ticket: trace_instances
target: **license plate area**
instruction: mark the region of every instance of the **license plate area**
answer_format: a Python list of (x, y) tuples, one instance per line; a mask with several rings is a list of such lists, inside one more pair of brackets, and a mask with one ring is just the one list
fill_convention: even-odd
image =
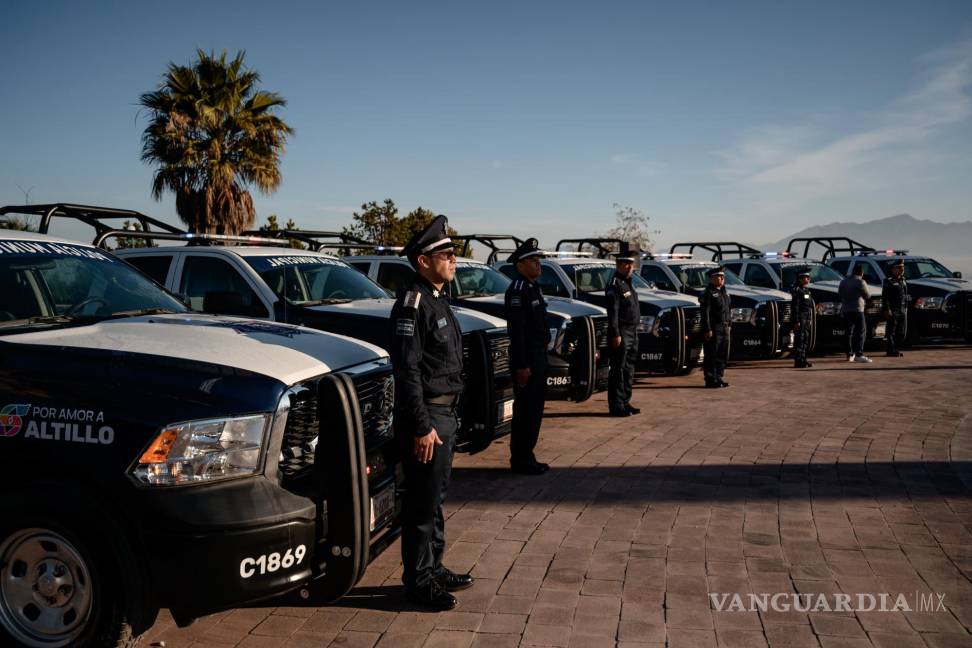
[(370, 516), (370, 530), (373, 531), (387, 522), (394, 516), (395, 504), (395, 484), (392, 483), (371, 497)]
[(513, 416), (513, 400), (507, 400), (497, 404), (497, 418), (498, 422), (503, 423), (510, 421)]
[(885, 337), (886, 327), (886, 322), (880, 322), (876, 324), (874, 332), (874, 337)]

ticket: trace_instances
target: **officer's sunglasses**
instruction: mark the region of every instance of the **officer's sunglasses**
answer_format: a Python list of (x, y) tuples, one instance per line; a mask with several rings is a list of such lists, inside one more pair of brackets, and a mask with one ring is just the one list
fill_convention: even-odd
[(453, 260), (457, 258), (457, 256), (454, 250), (445, 250), (443, 251), (431, 253), (427, 256), (440, 258), (446, 260)]

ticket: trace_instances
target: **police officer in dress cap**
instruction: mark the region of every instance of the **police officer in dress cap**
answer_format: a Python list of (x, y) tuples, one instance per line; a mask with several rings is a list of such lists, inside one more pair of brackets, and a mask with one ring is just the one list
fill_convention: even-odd
[(797, 282), (791, 292), (792, 301), (791, 314), (791, 319), (793, 323), (794, 337), (794, 346), (793, 351), (795, 368), (805, 368), (812, 367), (812, 363), (807, 360), (807, 354), (812, 337), (813, 317), (815, 304), (808, 286), (810, 282), (810, 273), (808, 268), (802, 268), (797, 275)]
[(886, 355), (890, 357), (899, 357), (904, 355), (897, 349), (907, 336), (907, 312), (910, 299), (907, 282), (904, 276), (905, 263), (901, 258), (892, 263), (889, 269), (890, 273), (884, 280), (882, 291), (882, 298), (885, 310), (886, 326), (885, 332), (886, 350)]
[(640, 317), (640, 303), (632, 279), (636, 259), (639, 255), (638, 251), (629, 249), (624, 244), (621, 251), (616, 256), (616, 272), (605, 288), (608, 316), (608, 337), (611, 355), (610, 362), (608, 390), (608, 399), (609, 411), (612, 416), (629, 416), (640, 413), (640, 409), (630, 404), (638, 346), (637, 328)]
[(725, 275), (723, 267), (715, 267), (708, 272), (709, 282), (700, 299), (701, 319), (704, 342), (704, 354), (703, 369), (706, 388), (728, 387), (729, 385), (724, 379), (724, 373), (728, 362), (731, 318), (731, 302), (725, 286)]
[(510, 256), (508, 261), (514, 265), (518, 274), (508, 287), (505, 296), (505, 306), (510, 342), (510, 364), (514, 382), (514, 398), (510, 445), (510, 466), (514, 472), (530, 475), (541, 475), (549, 469), (549, 465), (537, 461), (533, 452), (538, 440), (544, 410), (547, 372), (547, 351), (550, 335), (546, 322), (546, 304), (540, 288), (536, 283), (541, 273), (541, 252), (534, 237), (523, 242)]
[(445, 544), (443, 503), (449, 482), (457, 428), (457, 408), (463, 388), (461, 331), (443, 286), (453, 279), (456, 269), (454, 245), (446, 231), (447, 219), (440, 215), (409, 241), (402, 251), (417, 272), (412, 284), (398, 295), (391, 314), (391, 354), (395, 379), (395, 432), (402, 451), (405, 480), (401, 545), (403, 566), (403, 581), (409, 598), (428, 610), (447, 610), (456, 607), (457, 601), (449, 592), (468, 588), (474, 580), (470, 575), (453, 573), (442, 565)]

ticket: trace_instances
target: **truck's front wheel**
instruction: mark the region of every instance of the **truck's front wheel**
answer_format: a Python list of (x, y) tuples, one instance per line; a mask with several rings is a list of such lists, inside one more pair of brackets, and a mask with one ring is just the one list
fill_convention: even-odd
[(96, 552), (94, 538), (76, 530), (85, 527), (37, 515), (27, 517), (22, 510), (0, 522), (0, 639), (3, 645), (22, 645), (34, 648), (57, 648), (69, 646), (109, 646), (118, 648), (135, 646), (138, 642), (124, 614), (125, 600), (120, 579), (114, 576), (108, 551)]

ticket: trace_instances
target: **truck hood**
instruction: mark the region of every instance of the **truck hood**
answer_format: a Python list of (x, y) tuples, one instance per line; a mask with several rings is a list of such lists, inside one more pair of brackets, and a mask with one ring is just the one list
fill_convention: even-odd
[(972, 290), (972, 281), (962, 278), (925, 278), (923, 279), (915, 279), (906, 281), (909, 286), (920, 286), (935, 290), (939, 290), (944, 294), (960, 291), (967, 291)]
[[(368, 316), (387, 320), (390, 316), (395, 300), (390, 298), (380, 298), (378, 299), (362, 299), (344, 303), (305, 307), (309, 310), (326, 313), (345, 314), (349, 316)], [(506, 321), (486, 314), (462, 307), (451, 306), (463, 333), (494, 328), (505, 328)]]
[[(552, 297), (544, 296), (547, 306), (546, 310), (549, 315), (556, 315), (563, 319), (570, 319), (574, 317), (589, 316), (605, 316), (607, 312), (604, 308), (588, 303), (561, 297)], [(496, 295), (464, 298), (457, 301), (458, 304), (479, 304), (490, 307), (489, 312), (503, 313), (505, 308), (505, 295), (495, 294)]]
[(699, 303), (698, 299), (693, 296), (681, 293), (661, 290), (647, 290), (641, 289), (638, 293), (639, 301), (644, 304), (650, 304), (662, 309), (677, 307), (697, 307)]
[(355, 339), (306, 328), (258, 320), (190, 314), (144, 316), (110, 320), (90, 325), (4, 336), (4, 342), (70, 348), (93, 349), (176, 358), (235, 368), (270, 377), (290, 385), (312, 377), (371, 361), (387, 358), (388, 354), (378, 347)]
[(742, 286), (735, 285), (726, 287), (730, 296), (737, 296), (751, 299), (758, 302), (763, 302), (773, 300), (791, 300), (791, 294), (775, 289), (744, 285)]

